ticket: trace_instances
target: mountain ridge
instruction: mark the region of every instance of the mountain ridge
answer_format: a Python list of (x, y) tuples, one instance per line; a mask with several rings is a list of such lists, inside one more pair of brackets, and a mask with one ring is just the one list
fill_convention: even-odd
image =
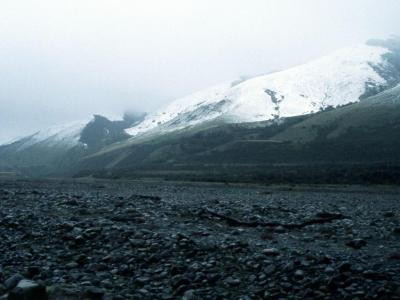
[(400, 82), (400, 49), (395, 47), (396, 43), (388, 41), (379, 43), (375, 42), (339, 50), (331, 54), (302, 65), (293, 67), (289, 69), (236, 82), (230, 82), (218, 85), (179, 99), (156, 112), (147, 116), (143, 122), (126, 131), (134, 137), (146, 134), (160, 134), (196, 125), (217, 118), (223, 118), (227, 122), (250, 122), (274, 119), (315, 112), (330, 106), (336, 106), (358, 101), (363, 98), (373, 95), (393, 86)]
[[(346, 137), (349, 130), (358, 131), (364, 139), (368, 139), (362, 127), (368, 128), (365, 118), (377, 118), (377, 126), (371, 128), (377, 132), (390, 125), (382, 117), (369, 112), (372, 102), (377, 110), (392, 117), (398, 112), (397, 97), (400, 92), (400, 40), (394, 39), (385, 41), (378, 40), (370, 41), (366, 45), (347, 48), (308, 63), (282, 71), (221, 84), (174, 101), (169, 105), (170, 113), (162, 109), (152, 114), (127, 114), (120, 120), (113, 121), (96, 114), (90, 121), (78, 122), (70, 126), (58, 126), (26, 137), (7, 145), (0, 146), (0, 171), (18, 170), (30, 175), (71, 174), (97, 169), (104, 171), (125, 168), (132, 170), (139, 166), (182, 164), (186, 165), (222, 163), (235, 157), (230, 163), (287, 163), (304, 160), (309, 162), (310, 152), (317, 158), (322, 154), (315, 150), (319, 149), (335, 161), (335, 153), (319, 142), (330, 143), (344, 157), (348, 154), (343, 150), (346, 146), (349, 153), (353, 151)], [(394, 134), (387, 136), (391, 145), (382, 140), (393, 157), (392, 145), (397, 145)], [(341, 117), (344, 123), (352, 126), (339, 126), (337, 121), (333, 122), (330, 116)], [(359, 142), (365, 146), (375, 139), (371, 136), (369, 141), (364, 140)], [(342, 139), (343, 147), (337, 144), (336, 138)], [(332, 125), (342, 129), (330, 132)], [(348, 119), (346, 112), (353, 117)], [(394, 131), (389, 127), (387, 133)], [(390, 119), (396, 125), (396, 119)], [(236, 157), (235, 151), (241, 155)], [(276, 159), (268, 160), (269, 156)]]
[[(370, 182), (398, 182), (400, 167), (400, 156), (397, 151), (400, 147), (400, 85), (362, 101), (308, 115), (290, 117), (278, 123), (264, 122), (232, 124), (226, 124), (193, 132), (189, 130), (184, 134), (168, 133), (164, 139), (155, 139), (86, 158), (81, 163), (81, 168), (77, 176), (92, 176), (106, 178), (150, 178), (184, 180), (273, 181), (289, 182), (294, 178), (299, 182), (357, 182), (361, 183)], [(343, 176), (343, 181), (336, 176)]]
[(0, 146), (0, 171), (16, 171), (31, 175), (44, 175), (69, 173), (69, 169), (72, 169), (84, 156), (98, 151), (105, 146), (129, 138), (124, 129), (142, 120), (144, 116), (142, 113), (137, 115), (125, 115), (123, 120), (111, 121), (104, 116), (94, 115), (91, 119), (54, 126), (8, 144)]

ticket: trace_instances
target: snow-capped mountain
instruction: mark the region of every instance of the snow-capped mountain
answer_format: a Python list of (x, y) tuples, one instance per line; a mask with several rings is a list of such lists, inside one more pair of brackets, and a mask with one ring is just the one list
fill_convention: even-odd
[(88, 120), (80, 121), (68, 123), (60, 125), (53, 126), (47, 129), (39, 131), (29, 136), (8, 144), (18, 144), (18, 147), (16, 149), (17, 152), (36, 145), (46, 145), (52, 147), (61, 147), (65, 149), (73, 148), (74, 146), (78, 145), (81, 133), (85, 126), (92, 121)]
[(148, 134), (168, 132), (194, 126), (212, 120), (218, 119), (230, 123), (236, 123), (269, 120), (317, 112), (328, 107), (335, 107), (358, 101), (364, 97), (370, 96), (395, 85), (400, 81), (399, 52), (393, 53), (398, 49), (389, 43), (376, 41), (343, 49), (305, 64), (282, 71), (252, 78), (224, 83), (179, 99), (145, 118), (143, 122), (126, 130), (132, 137)]
[(124, 130), (129, 127), (134, 125), (143, 120), (144, 114), (126, 114), (123, 120), (111, 121), (105, 117), (99, 115), (95, 115), (90, 119), (56, 126), (38, 132), (10, 143), (0, 146), (0, 170), (19, 170), (24, 169), (25, 173), (30, 173), (51, 174), (54, 170), (61, 169), (66, 170), (83, 157), (99, 150), (104, 146), (118, 142), (130, 137)]
[(389, 179), (399, 182), (400, 162), (399, 150), (400, 146), (400, 84), (375, 95), (358, 102), (332, 109), (327, 109), (317, 113), (286, 118), (284, 122), (268, 122), (222, 124), (210, 127), (204, 126), (187, 131), (183, 134), (170, 133), (150, 141), (137, 139), (127, 147), (99, 152), (92, 156), (85, 158), (80, 164), (79, 176), (97, 176), (109, 178), (152, 178), (171, 180), (228, 180), (274, 182), (274, 178), (279, 182), (305, 182), (312, 177), (310, 182), (319, 183), (325, 180), (330, 183), (352, 177), (355, 182), (380, 179), (387, 183)]
[[(343, 49), (305, 64), (282, 71), (247, 79), (243, 78), (218, 85), (177, 100), (156, 112), (149, 115), (139, 114), (127, 114), (121, 121), (112, 121), (97, 114), (93, 119), (50, 128), (5, 145), (0, 145), (0, 171), (18, 170), (26, 174), (45, 175), (67, 172), (85, 165), (93, 169), (104, 167), (108, 168), (125, 167), (132, 161), (143, 163), (147, 161), (155, 162), (175, 161), (171, 157), (191, 147), (178, 144), (168, 144), (168, 139), (174, 139), (216, 126), (229, 126), (222, 123), (238, 123), (279, 120), (289, 117), (305, 115), (332, 107), (337, 107), (354, 102), (365, 101), (373, 96), (400, 84), (400, 39), (392, 39), (384, 41), (377, 40)], [(148, 137), (152, 138), (170, 132), (175, 132), (146, 144)], [(155, 144), (165, 142), (164, 146), (155, 152), (149, 151)], [(189, 130), (180, 135), (174, 131), (195, 127), (196, 131)], [(286, 122), (265, 122), (265, 126), (278, 125)], [(204, 144), (215, 144), (211, 137), (206, 143), (203, 139)], [(146, 158), (149, 152), (153, 153), (150, 158)]]

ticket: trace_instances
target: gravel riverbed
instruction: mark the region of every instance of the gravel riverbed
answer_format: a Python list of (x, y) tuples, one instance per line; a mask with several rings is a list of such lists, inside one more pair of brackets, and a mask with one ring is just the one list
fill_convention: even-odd
[(29, 293), (29, 283), (39, 291), (37, 299), (271, 299), (400, 299), (400, 187), (328, 186), (253, 186), (220, 184), (117, 181), (32, 180), (0, 180), (0, 299), (25, 299), (24, 293)]

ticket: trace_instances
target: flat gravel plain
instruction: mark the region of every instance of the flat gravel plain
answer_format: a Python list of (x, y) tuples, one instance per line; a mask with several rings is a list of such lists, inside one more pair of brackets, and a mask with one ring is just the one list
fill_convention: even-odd
[(400, 299), (400, 187), (332, 186), (275, 186), (161, 182), (74, 180), (5, 180), (0, 180), (0, 299), (244, 299)]

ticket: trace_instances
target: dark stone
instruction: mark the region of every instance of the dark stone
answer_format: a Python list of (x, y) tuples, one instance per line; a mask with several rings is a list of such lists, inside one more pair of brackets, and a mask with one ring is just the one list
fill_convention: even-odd
[(82, 295), (84, 299), (96, 300), (100, 300), (103, 298), (104, 292), (102, 289), (96, 287), (90, 286), (88, 288), (87, 286), (83, 292), (83, 295)]
[(345, 262), (341, 263), (339, 267), (339, 271), (342, 273), (351, 271), (351, 264), (348, 262)]
[(269, 265), (263, 269), (263, 273), (267, 275), (271, 275), (271, 274), (275, 273), (276, 269), (276, 267), (275, 266), (271, 264), (272, 265)]
[(400, 260), (400, 252), (394, 252), (390, 254), (389, 257), (391, 259), (396, 260)]
[(79, 202), (77, 200), (73, 199), (69, 200), (67, 200), (61, 203), (64, 205), (75, 206), (79, 206)]
[(23, 281), (23, 276), (19, 274), (14, 274), (14, 275), (5, 280), (4, 285), (6, 288), (7, 289), (11, 289), (15, 287), (22, 279)]
[(78, 267), (79, 266), (78, 263), (74, 262), (69, 262), (71, 263), (68, 263), (64, 266), (68, 269), (73, 269)]
[(175, 276), (171, 278), (171, 286), (175, 288), (176, 288), (183, 285), (188, 285), (190, 282), (187, 278), (182, 275), (175, 275)]
[(382, 273), (371, 270), (366, 270), (368, 271), (363, 272), (363, 276), (368, 279), (375, 280), (383, 280), (387, 279), (387, 275), (386, 275)]
[(268, 229), (264, 230), (262, 234), (261, 235), (261, 239), (266, 240), (272, 240), (273, 238), (273, 232), (270, 230), (266, 230)]
[(395, 213), (391, 212), (386, 212), (382, 215), (386, 218), (390, 218), (395, 217)]
[(225, 279), (224, 282), (228, 285), (232, 286), (236, 286), (240, 285), (241, 281), (240, 279), (231, 277), (229, 277)]
[(151, 281), (152, 280), (148, 277), (143, 276), (136, 278), (136, 282), (141, 285), (143, 285)]
[(268, 249), (263, 249), (262, 252), (264, 255), (271, 256), (276, 256), (280, 254), (280, 251), (278, 249), (274, 248), (266, 248)]
[(354, 239), (354, 240), (347, 242), (346, 245), (353, 248), (353, 249), (357, 249), (357, 250), (362, 248), (363, 247), (367, 245), (367, 242), (365, 240), (361, 239)]
[(48, 295), (46, 291), (46, 287), (35, 282), (30, 280), (22, 279), (13, 290), (9, 293), (8, 298), (8, 300), (46, 300), (48, 299)]
[(32, 266), (28, 267), (27, 271), (27, 275), (29, 278), (33, 278), (35, 276), (40, 274), (41, 273), (41, 269), (39, 267), (35, 266)]
[(305, 274), (304, 275), (304, 271), (300, 270), (296, 270), (294, 274), (295, 278), (300, 279), (302, 279), (303, 278)]
[(324, 271), (325, 271), (325, 273), (329, 274), (333, 274), (335, 271), (333, 268), (328, 266), (329, 267), (326, 267)]
[(183, 294), (182, 299), (183, 300), (194, 300), (198, 298), (195, 295), (194, 290), (190, 289), (192, 290), (188, 290)]

